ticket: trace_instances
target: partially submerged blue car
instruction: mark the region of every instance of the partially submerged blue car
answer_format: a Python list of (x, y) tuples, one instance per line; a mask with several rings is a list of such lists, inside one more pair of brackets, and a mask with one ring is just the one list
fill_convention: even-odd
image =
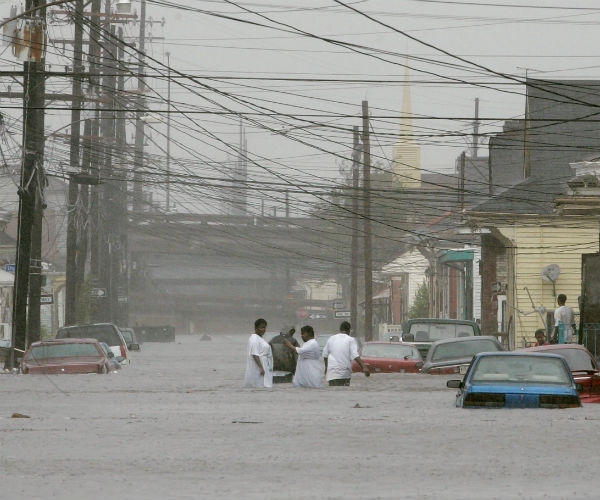
[(524, 352), (486, 352), (475, 355), (463, 380), (447, 380), (447, 387), (459, 389), (456, 398), (456, 406), (466, 408), (481, 408), (485, 407), (502, 408), (559, 408), (580, 407), (581, 404), (576, 385), (565, 359), (559, 355)]

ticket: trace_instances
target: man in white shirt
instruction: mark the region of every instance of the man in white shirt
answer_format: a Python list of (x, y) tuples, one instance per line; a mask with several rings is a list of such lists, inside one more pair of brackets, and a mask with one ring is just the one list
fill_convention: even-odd
[(320, 358), (320, 348), (317, 342), (314, 338), (314, 331), (311, 326), (307, 325), (301, 328), (301, 336), (304, 343), (301, 347), (294, 346), (288, 339), (284, 337), (284, 341), (288, 348), (296, 352), (298, 356), (293, 382), (294, 386), (299, 387), (321, 387), (322, 383), (322, 376)]
[(570, 307), (565, 305), (567, 298), (565, 294), (558, 294), (557, 301), (559, 307), (555, 309), (554, 316), (555, 320), (554, 337), (558, 340), (559, 326), (564, 324), (564, 343), (571, 343), (574, 331), (576, 327), (575, 322), (573, 309)]
[(329, 338), (323, 350), (323, 355), (325, 366), (326, 379), (330, 386), (349, 386), (352, 372), (352, 361), (357, 361), (366, 377), (370, 376), (370, 371), (363, 363), (359, 355), (356, 342), (350, 335), (351, 326), (349, 322), (345, 321), (340, 326), (340, 333), (334, 335)]
[(247, 354), (247, 363), (244, 382), (244, 387), (272, 388), (272, 371), (273, 361), (271, 347), (262, 337), (266, 331), (267, 321), (261, 318), (254, 321), (255, 333), (251, 335), (248, 341)]

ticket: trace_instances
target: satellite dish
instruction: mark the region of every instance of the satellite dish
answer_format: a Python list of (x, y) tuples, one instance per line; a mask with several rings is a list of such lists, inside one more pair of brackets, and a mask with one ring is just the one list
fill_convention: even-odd
[(542, 271), (541, 275), (544, 281), (554, 283), (558, 278), (561, 272), (560, 267), (556, 264), (551, 264), (544, 267)]
[(555, 283), (559, 276), (561, 271), (560, 267), (556, 264), (551, 264), (544, 267), (541, 274), (543, 280), (547, 282), (551, 282), (553, 286), (553, 295), (556, 296)]

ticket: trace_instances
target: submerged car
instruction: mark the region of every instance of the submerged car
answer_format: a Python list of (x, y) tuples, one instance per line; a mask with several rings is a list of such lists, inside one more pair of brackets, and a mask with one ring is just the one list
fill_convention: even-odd
[(58, 339), (71, 338), (93, 338), (101, 342), (107, 343), (114, 354), (116, 359), (122, 364), (129, 364), (129, 350), (123, 336), (117, 326), (111, 323), (95, 323), (93, 324), (77, 325), (61, 327), (57, 332), (56, 337)]
[(414, 344), (419, 350), (424, 360), (430, 347), (433, 342), (445, 339), (477, 336), (481, 336), (481, 331), (476, 322), (465, 320), (450, 319), (430, 318), (416, 318), (408, 320), (403, 326), (401, 341)]
[[(394, 372), (407, 373), (417, 373), (423, 364), (422, 358), (417, 348), (410, 344), (398, 342), (367, 342), (363, 345), (361, 353), (361, 358), (363, 362), (369, 369), (373, 373), (390, 373)], [(352, 365), (353, 372), (357, 372), (362, 371), (357, 363), (353, 360)]]
[(113, 371), (110, 360), (100, 344), (96, 339), (55, 339), (36, 342), (32, 343), (23, 358), (21, 365), (21, 372), (25, 374), (71, 374), (94, 373), (104, 374)]
[(502, 351), (503, 349), (499, 341), (494, 336), (479, 336), (477, 337), (466, 337), (449, 339), (437, 341), (432, 344), (429, 349), (424, 363), (421, 370), (422, 373), (435, 374), (440, 374), (465, 373), (474, 355), (483, 352), (493, 352)]
[(122, 365), (118, 362), (109, 346), (104, 342), (100, 342), (100, 344), (105, 353), (109, 359), (112, 371), (120, 370)]
[(127, 348), (131, 351), (140, 351), (140, 344), (137, 339), (136, 334), (133, 328), (123, 327), (118, 327), (127, 345)]
[(556, 344), (531, 347), (522, 351), (543, 352), (557, 354), (564, 357), (570, 369), (576, 383), (581, 384), (580, 398), (583, 403), (600, 403), (600, 368), (593, 356), (584, 346), (577, 344)]
[(576, 384), (565, 359), (561, 356), (552, 354), (521, 352), (487, 352), (475, 355), (467, 372), (462, 380), (447, 380), (447, 387), (459, 389), (456, 398), (456, 406), (464, 408), (561, 408), (580, 407), (581, 403)]

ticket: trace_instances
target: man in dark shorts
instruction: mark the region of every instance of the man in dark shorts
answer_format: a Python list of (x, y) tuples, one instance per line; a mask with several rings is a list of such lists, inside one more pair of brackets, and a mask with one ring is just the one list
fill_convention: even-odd
[(356, 361), (367, 378), (370, 374), (369, 369), (363, 363), (359, 355), (356, 340), (350, 336), (351, 326), (349, 322), (345, 321), (340, 326), (340, 333), (334, 335), (329, 338), (323, 350), (323, 355), (325, 366), (326, 379), (330, 386), (349, 386), (352, 372), (352, 360)]

